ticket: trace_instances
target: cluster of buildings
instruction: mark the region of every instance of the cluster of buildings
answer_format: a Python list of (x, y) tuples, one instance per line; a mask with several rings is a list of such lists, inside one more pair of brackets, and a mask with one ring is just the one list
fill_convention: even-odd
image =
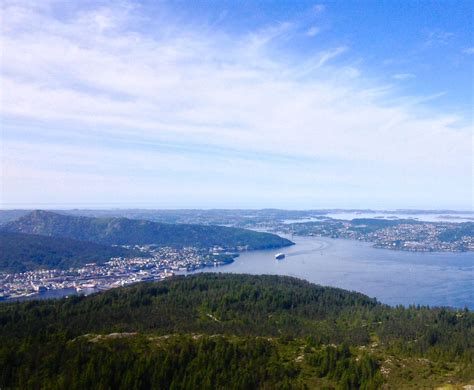
[(379, 248), (413, 251), (431, 252), (432, 251), (446, 251), (453, 252), (474, 251), (474, 235), (470, 233), (455, 235), (449, 239), (443, 239), (442, 234), (450, 230), (455, 228), (460, 225), (453, 223), (437, 223), (425, 222), (427, 223), (416, 222), (398, 223), (391, 226), (379, 228), (373, 225), (366, 225), (350, 221), (332, 220), (328, 220), (314, 223), (301, 223), (278, 226), (278, 230), (293, 234), (337, 238), (352, 239), (374, 243), (374, 247)]
[(143, 253), (145, 257), (123, 258), (113, 258), (102, 264), (87, 264), (80, 268), (71, 268), (67, 270), (59, 270), (55, 269), (30, 271), (16, 274), (0, 274), (0, 299), (9, 299), (31, 297), (35, 297), (49, 291), (55, 290), (65, 292), (93, 292), (121, 286), (141, 281), (161, 280), (171, 276), (176, 272), (185, 271), (190, 271), (205, 267), (218, 266), (232, 262), (236, 254), (229, 252), (224, 248), (218, 247), (207, 249), (188, 247), (179, 249), (167, 247), (155, 248), (148, 246), (135, 247)]
[(469, 251), (474, 251), (474, 236), (470, 235), (465, 235), (450, 241), (444, 241), (439, 238), (440, 234), (447, 229), (445, 224), (402, 224), (392, 227), (378, 230), (375, 232), (367, 235), (367, 240), (375, 243), (374, 247), (415, 251), (448, 251), (452, 252)]

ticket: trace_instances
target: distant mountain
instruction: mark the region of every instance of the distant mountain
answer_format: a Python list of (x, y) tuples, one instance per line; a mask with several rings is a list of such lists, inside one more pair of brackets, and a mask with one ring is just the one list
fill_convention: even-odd
[(125, 218), (98, 218), (66, 215), (45, 211), (38, 210), (2, 226), (2, 231), (72, 238), (77, 240), (90, 241), (103, 244), (129, 245), (152, 244), (164, 246), (182, 247), (186, 246), (205, 247), (217, 246), (232, 247), (245, 246), (249, 249), (260, 249), (275, 248), (292, 245), (292, 242), (274, 234), (258, 232), (236, 228), (217, 226), (210, 226), (183, 224), (169, 224), (140, 220), (133, 220)]
[(115, 247), (89, 242), (81, 241), (65, 238), (59, 239), (55, 237), (18, 233), (0, 232), (0, 271), (12, 273), (23, 272), (30, 270), (55, 268), (58, 269), (66, 269), (72, 267), (77, 267), (89, 263), (102, 263), (114, 257), (144, 256), (141, 253), (120, 247)]
[(30, 213), (32, 211), (30, 210), (0, 210), (0, 225), (10, 222), (26, 215)]

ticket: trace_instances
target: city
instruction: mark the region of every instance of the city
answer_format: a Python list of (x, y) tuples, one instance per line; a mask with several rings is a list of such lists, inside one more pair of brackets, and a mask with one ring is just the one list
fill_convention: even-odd
[(374, 247), (388, 249), (421, 252), (459, 252), (474, 251), (474, 223), (470, 222), (464, 223), (438, 223), (422, 222), (411, 220), (384, 220), (370, 219), (346, 221), (327, 219), (317, 222), (294, 223), (288, 224), (277, 224), (272, 226), (272, 230), (295, 235), (327, 237), (360, 240), (374, 243)]
[(187, 247), (179, 249), (168, 247), (136, 246), (132, 248), (143, 252), (144, 257), (122, 258), (112, 258), (103, 264), (90, 263), (80, 268), (37, 270), (13, 274), (0, 274), (0, 300), (31, 297), (35, 297), (48, 290), (62, 290), (72, 293), (88, 293), (100, 291), (122, 286), (141, 281), (158, 281), (174, 275), (175, 272), (191, 271), (206, 267), (215, 267), (230, 263), (238, 254), (221, 247), (215, 247), (208, 249), (203, 249), (192, 247)]

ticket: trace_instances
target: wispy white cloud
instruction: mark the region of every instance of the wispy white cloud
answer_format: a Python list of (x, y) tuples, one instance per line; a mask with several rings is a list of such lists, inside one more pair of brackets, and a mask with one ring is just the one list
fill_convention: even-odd
[(396, 73), (398, 74), (394, 74), (392, 77), (397, 80), (407, 80), (412, 79), (416, 77), (416, 75), (412, 73)]
[(426, 37), (425, 45), (429, 46), (442, 46), (447, 45), (454, 37), (456, 35), (452, 32), (446, 31), (439, 29), (434, 29), (430, 30), (425, 30), (424, 33)]
[(319, 34), (320, 32), (320, 28), (316, 27), (317, 26), (312, 26), (306, 31), (306, 35), (313, 37)]
[(470, 55), (474, 54), (474, 47), (470, 47), (463, 50), (464, 55), (465, 54)]
[(320, 58), (318, 63), (318, 67), (321, 67), (331, 60), (339, 56), (345, 52), (347, 51), (347, 47), (336, 47), (336, 48), (325, 51), (321, 53)]
[[(354, 193), (354, 204), (367, 205), (370, 190), (384, 199), (392, 199), (394, 188), (413, 191), (420, 199), (425, 191), (435, 192), (442, 188), (454, 187), (463, 201), (469, 197), (468, 178), (471, 172), (470, 127), (458, 116), (422, 110), (417, 106), (425, 97), (398, 96), (388, 81), (373, 82), (344, 58), (349, 48), (337, 45), (315, 49), (308, 61), (298, 61), (287, 47), (294, 24), (285, 22), (250, 32), (230, 35), (196, 25), (185, 26), (167, 15), (156, 21), (129, 5), (72, 11), (68, 18), (58, 19), (50, 8), (12, 3), (3, 9), (1, 111), (5, 123), (26, 123), (29, 140), (22, 142), (14, 127), (3, 126), (8, 154), (3, 183), (5, 200), (32, 198), (42, 177), (47, 185), (40, 189), (46, 199), (54, 194), (91, 197), (79, 188), (90, 188), (100, 176), (107, 176), (107, 183), (97, 187), (99, 193), (121, 181), (133, 187), (121, 193), (129, 200), (141, 192), (150, 202), (164, 187), (163, 198), (175, 191), (189, 195), (201, 183), (215, 181), (201, 199), (226, 194), (230, 199), (274, 196), (274, 184), (286, 185), (290, 191), (277, 195), (321, 203), (327, 195), (343, 203), (347, 192), (339, 190), (344, 186), (362, 188)], [(123, 139), (137, 141), (150, 146), (128, 150), (113, 145)], [(96, 147), (72, 148), (71, 143), (79, 136)], [(162, 154), (162, 144), (179, 148), (172, 153)], [(55, 146), (40, 145), (35, 139), (53, 139)], [(407, 73), (392, 76), (397, 79), (408, 79)], [(220, 149), (229, 158), (215, 156)]]

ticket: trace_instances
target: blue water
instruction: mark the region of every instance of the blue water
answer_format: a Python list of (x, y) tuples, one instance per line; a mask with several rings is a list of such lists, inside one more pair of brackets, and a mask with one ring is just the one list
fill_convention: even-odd
[[(392, 305), (401, 304), (405, 305), (414, 304), (437, 306), (449, 306), (474, 310), (474, 253), (449, 253), (443, 252), (427, 253), (407, 252), (372, 248), (370, 243), (360, 242), (352, 240), (294, 236), (290, 237), (297, 245), (281, 249), (244, 252), (233, 263), (217, 268), (206, 268), (193, 272), (223, 272), (257, 274), (273, 274), (293, 276), (323, 285), (338, 287), (363, 293), (380, 301)], [(26, 299), (58, 298), (64, 296), (77, 294), (73, 288), (62, 290), (51, 290)], [(287, 256), (282, 260), (276, 260), (274, 256), (282, 251)], [(84, 293), (91, 293), (97, 290), (91, 290)]]
[[(284, 249), (243, 252), (232, 264), (219, 267), (218, 272), (290, 275), (323, 285), (338, 287), (363, 293), (380, 301), (392, 305), (401, 304), (405, 305), (414, 304), (437, 306), (468, 307), (474, 310), (474, 253), (448, 253), (444, 252), (428, 253), (407, 252), (372, 248), (370, 243), (339, 239), (293, 236), (292, 240), (297, 244)], [(273, 257), (280, 252), (286, 253), (286, 259), (278, 261)], [(197, 272), (205, 272), (210, 270), (205, 269)]]

